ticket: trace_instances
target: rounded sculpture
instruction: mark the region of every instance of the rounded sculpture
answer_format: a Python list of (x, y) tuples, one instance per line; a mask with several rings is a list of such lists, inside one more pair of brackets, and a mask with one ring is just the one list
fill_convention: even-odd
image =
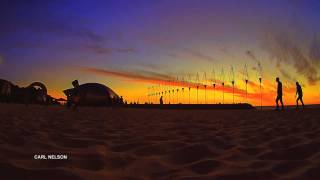
[(0, 80), (0, 102), (8, 102), (10, 100), (12, 92), (12, 88), (13, 86), (11, 82), (1, 79)]
[(116, 104), (119, 102), (119, 97), (113, 90), (106, 86), (98, 83), (88, 83), (80, 85), (75, 80), (72, 84), (74, 85), (74, 88), (65, 90), (63, 91), (67, 97), (67, 102), (68, 106), (73, 106), (71, 105), (80, 106), (108, 106)]
[(29, 99), (34, 99), (36, 102), (41, 103), (47, 103), (47, 89), (45, 85), (43, 83), (39, 82), (35, 82), (31, 84), (27, 87), (30, 89), (29, 94), (29, 96), (33, 96), (33, 98), (29, 97)]
[(33, 88), (38, 87), (41, 89), (41, 90), (43, 94), (47, 95), (47, 89), (45, 85), (43, 83), (39, 82), (35, 82), (31, 84), (30, 83), (29, 87), (35, 87)]
[(47, 89), (45, 85), (43, 83), (39, 82), (35, 82), (26, 87), (20, 87), (11, 83), (10, 81), (0, 79), (0, 102), (22, 103), (27, 105), (28, 104), (57, 104), (56, 99), (47, 94)]

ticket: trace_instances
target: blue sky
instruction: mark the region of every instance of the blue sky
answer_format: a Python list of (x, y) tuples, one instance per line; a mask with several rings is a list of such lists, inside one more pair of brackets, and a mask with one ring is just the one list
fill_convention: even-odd
[[(116, 77), (107, 77), (81, 71), (81, 68), (86, 67), (154, 76), (158, 74), (167, 74), (173, 77), (194, 74), (205, 71), (210, 72), (213, 66), (218, 69), (232, 65), (239, 69), (246, 63), (254, 70), (257, 62), (246, 55), (247, 51), (253, 52), (264, 68), (266, 79), (273, 79), (274, 76), (279, 75), (289, 82), (298, 78), (306, 84), (318, 86), (319, 72), (319, 35), (320, 2), (316, 0), (301, 1), (297, 0), (219, 0), (164, 0), (146, 1), (142, 0), (92, 1), (41, 1), (37, 0), (25, 1), (1, 1), (0, 12), (0, 56), (2, 60), (0, 67), (0, 77), (24, 85), (37, 80), (52, 84), (52, 89), (59, 91), (68, 86), (72, 80), (76, 78), (83, 82), (96, 81), (111, 84), (115, 89), (124, 93), (133, 84)], [(301, 70), (292, 56), (297, 54), (290, 51), (297, 47), (309, 65), (309, 69)], [(290, 52), (279, 52), (276, 47), (286, 49), (289, 44)], [(255, 72), (249, 72), (254, 76)]]

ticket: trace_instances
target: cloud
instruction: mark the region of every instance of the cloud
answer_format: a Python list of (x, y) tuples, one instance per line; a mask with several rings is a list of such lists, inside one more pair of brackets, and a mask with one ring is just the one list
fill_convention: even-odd
[(290, 73), (280, 66), (277, 66), (277, 68), (280, 73), (282, 77), (289, 81), (291, 82), (289, 83), (295, 83), (296, 82), (296, 78), (292, 77), (292, 75)]
[(194, 61), (199, 62), (199, 61), (206, 62), (214, 62), (215, 60), (214, 58), (208, 55), (202, 53), (196, 50), (191, 49), (187, 48), (183, 48), (182, 50), (177, 51), (168, 53), (167, 55), (172, 58), (176, 60), (180, 60), (194, 62)]
[(121, 53), (134, 53), (138, 52), (137, 49), (131, 48), (115, 48), (115, 51)]
[(220, 50), (220, 51), (226, 55), (234, 56), (232, 55), (234, 54), (231, 54), (227, 47), (222, 47), (218, 49)]
[(213, 62), (214, 60), (214, 58), (208, 55), (207, 55), (195, 50), (187, 48), (184, 48), (183, 51), (187, 53), (187, 54), (192, 56), (196, 58), (198, 59), (196, 60), (202, 60), (210, 62)]
[(91, 52), (99, 54), (111, 54), (115, 52), (120, 53), (127, 53), (127, 54), (139, 52), (136, 49), (132, 48), (116, 48), (104, 47), (103, 45), (99, 45), (95, 44), (96, 45), (89, 45), (85, 46), (85, 49)]
[[(194, 82), (182, 81), (176, 81), (176, 78), (165, 73), (160, 73), (148, 71), (125, 71), (117, 70), (103, 69), (88, 67), (81, 67), (77, 69), (87, 73), (108, 77), (113, 77), (120, 78), (133, 81), (139, 83), (156, 84), (156, 85), (160, 84), (165, 86), (165, 85), (169, 86), (184, 87), (187, 89), (189, 87), (194, 90), (198, 87), (199, 90), (204, 90), (205, 86), (201, 83), (199, 84)], [(225, 91), (223, 92), (227, 94), (231, 94), (234, 92), (235, 97), (239, 97), (246, 98), (246, 91), (236, 86), (235, 85), (234, 90), (231, 85), (226, 83), (224, 87), (221, 85), (221, 81), (218, 80), (215, 88), (211, 85), (206, 86), (206, 90), (211, 91), (215, 90), (216, 92), (220, 92)], [(259, 100), (261, 96), (260, 94), (259, 85), (249, 80), (248, 85), (256, 90), (252, 92), (248, 92), (248, 99), (255, 101)], [(274, 101), (274, 96), (276, 93), (274, 89), (270, 90), (263, 87), (263, 101), (269, 103)], [(292, 89), (290, 89), (291, 94)], [(284, 90), (287, 91), (287, 89)]]
[(145, 76), (149, 76), (159, 78), (165, 80), (173, 79), (173, 77), (169, 75), (161, 73), (155, 72), (145, 70), (141, 70), (137, 72)]
[(311, 60), (314, 64), (319, 65), (320, 63), (320, 36), (315, 36), (312, 41), (310, 45), (309, 54)]
[(252, 69), (257, 71), (258, 72), (258, 76), (261, 77), (262, 77), (262, 73), (263, 71), (261, 63), (257, 58), (254, 52), (249, 50), (247, 52), (246, 50), (246, 55), (252, 59), (253, 61), (257, 63), (257, 67), (253, 67)]
[(318, 62), (318, 58), (319, 52), (317, 41), (312, 44), (311, 49), (309, 49), (309, 54), (304, 51), (301, 43), (296, 40), (299, 36), (298, 34), (294, 35), (297, 37), (291, 37), (286, 33), (281, 33), (271, 32), (267, 34), (265, 40), (264, 38), (264, 43), (263, 47), (271, 56), (271, 58), (276, 60), (277, 66), (279, 66), (284, 63), (286, 65), (293, 65), (296, 71), (300, 75), (302, 75), (307, 78), (309, 85), (315, 85), (320, 79), (318, 75), (318, 70), (316, 66), (315, 62)]
[(169, 66), (162, 64), (158, 64), (148, 63), (142, 62), (136, 65), (139, 67), (143, 67), (142, 68), (150, 70), (157, 71), (165, 69), (169, 68), (167, 67)]
[(130, 72), (128, 71), (119, 71), (105, 69), (93, 68), (85, 67), (81, 67), (80, 70), (82, 71), (100, 75), (116, 77), (123, 78), (131, 80), (135, 80), (144, 82), (157, 83), (163, 81), (169, 81), (174, 79), (174, 78), (166, 74), (156, 73), (157, 72), (143, 71)]
[[(45, 2), (39, 2), (38, 3), (32, 2), (25, 3), (25, 2), (18, 3), (10, 7), (12, 11), (7, 11), (3, 17), (10, 16), (10, 21), (6, 21), (2, 22), (3, 27), (0, 31), (0, 36), (7, 37), (10, 41), (7, 46), (10, 48), (24, 48), (22, 49), (31, 48), (37, 48), (50, 47), (66, 49), (74, 51), (87, 51), (91, 53), (103, 54), (118, 53), (136, 53), (137, 49), (130, 47), (123, 47), (121, 44), (117, 46), (111, 45), (110, 41), (115, 38), (111, 31), (104, 32), (94, 26), (85, 18), (81, 16), (78, 16), (72, 12), (61, 12), (56, 10), (55, 7), (60, 7), (62, 2), (56, 2), (57, 6), (51, 6)], [(13, 13), (19, 10), (20, 11), (23, 6), (23, 9), (33, 8), (27, 12), (27, 16), (19, 16)], [(28, 34), (27, 38), (25, 34)]]
[[(103, 69), (87, 67), (80, 67), (79, 70), (85, 72), (102, 76), (113, 77), (121, 78), (129, 80), (132, 80), (136, 82), (139, 82), (151, 84), (158, 84), (174, 86), (185, 87), (196, 88), (204, 90), (205, 88), (204, 84), (199, 83), (183, 81), (175, 81), (175, 77), (166, 74), (158, 73), (147, 71), (136, 71), (138, 72), (123, 71), (115, 70)], [(231, 85), (226, 84), (223, 88), (219, 80), (216, 87), (210, 86), (206, 86), (206, 89), (209, 90), (223, 91), (226, 93), (233, 93), (233, 89)], [(239, 88), (235, 86), (234, 91), (235, 95), (236, 95), (240, 96), (245, 94), (245, 90)], [(251, 93), (254, 94), (256, 93)]]
[(293, 81), (294, 81), (294, 80), (288, 72), (282, 68), (280, 68), (278, 69), (282, 76), (288, 80)]
[(107, 47), (95, 46), (89, 45), (84, 48), (92, 52), (99, 54), (109, 54), (113, 52), (113, 49)]

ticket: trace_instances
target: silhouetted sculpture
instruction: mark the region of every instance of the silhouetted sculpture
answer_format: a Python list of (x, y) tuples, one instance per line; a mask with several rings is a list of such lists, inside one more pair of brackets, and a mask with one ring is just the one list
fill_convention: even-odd
[[(37, 100), (35, 101), (46, 104), (47, 102), (47, 90), (46, 86), (42, 83), (38, 82), (35, 82), (31, 84), (26, 88), (29, 88), (29, 93), (31, 88), (31, 91), (34, 91), (35, 97), (33, 97)], [(40, 88), (35, 88), (38, 87)], [(30, 98), (29, 96), (28, 98)]]
[(161, 96), (160, 99), (160, 104), (163, 104), (163, 96)]
[(58, 104), (58, 103), (55, 99), (48, 95), (47, 94), (47, 89), (45, 85), (43, 83), (39, 82), (35, 82), (31, 84), (27, 87), (24, 87), (20, 88), (19, 86), (15, 85), (8, 81), (0, 79), (0, 102), (22, 103), (27, 105), (31, 103), (34, 104)]
[(10, 102), (11, 93), (12, 85), (11, 83), (5, 80), (0, 80), (0, 102), (8, 102), (6, 103)]
[(303, 110), (304, 109), (303, 94), (301, 84), (300, 86), (299, 82), (296, 82), (296, 95), (298, 95), (297, 99), (296, 100), (296, 108), (298, 108), (298, 102), (300, 99), (302, 106)]
[(282, 84), (279, 78), (279, 77), (276, 78), (277, 86), (277, 91), (276, 106), (276, 110), (279, 110), (279, 106), (278, 102), (280, 101), (281, 105), (281, 110), (285, 109), (284, 108), (282, 97), (283, 96), (282, 89)]
[(96, 83), (88, 83), (80, 85), (79, 84), (77, 80), (76, 80), (72, 82), (73, 87), (75, 88), (65, 90), (63, 91), (67, 97), (67, 106), (69, 107), (73, 106), (75, 107), (79, 105), (82, 106), (108, 106), (118, 104), (120, 104), (120, 99), (118, 95), (112, 90), (108, 87), (104, 85)]
[(79, 87), (79, 83), (78, 80), (74, 80), (72, 83), (73, 87), (75, 88)]

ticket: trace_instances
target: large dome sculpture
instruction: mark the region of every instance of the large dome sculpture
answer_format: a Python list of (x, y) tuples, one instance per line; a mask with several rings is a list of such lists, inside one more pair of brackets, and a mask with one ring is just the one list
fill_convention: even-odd
[(98, 83), (88, 83), (80, 85), (79, 86), (76, 80), (76, 84), (75, 81), (73, 82), (74, 88), (65, 90), (63, 91), (67, 97), (67, 101), (68, 105), (72, 105), (73, 104), (83, 106), (107, 106), (111, 105), (116, 104), (118, 103), (120, 98), (119, 97), (113, 90), (106, 86)]

